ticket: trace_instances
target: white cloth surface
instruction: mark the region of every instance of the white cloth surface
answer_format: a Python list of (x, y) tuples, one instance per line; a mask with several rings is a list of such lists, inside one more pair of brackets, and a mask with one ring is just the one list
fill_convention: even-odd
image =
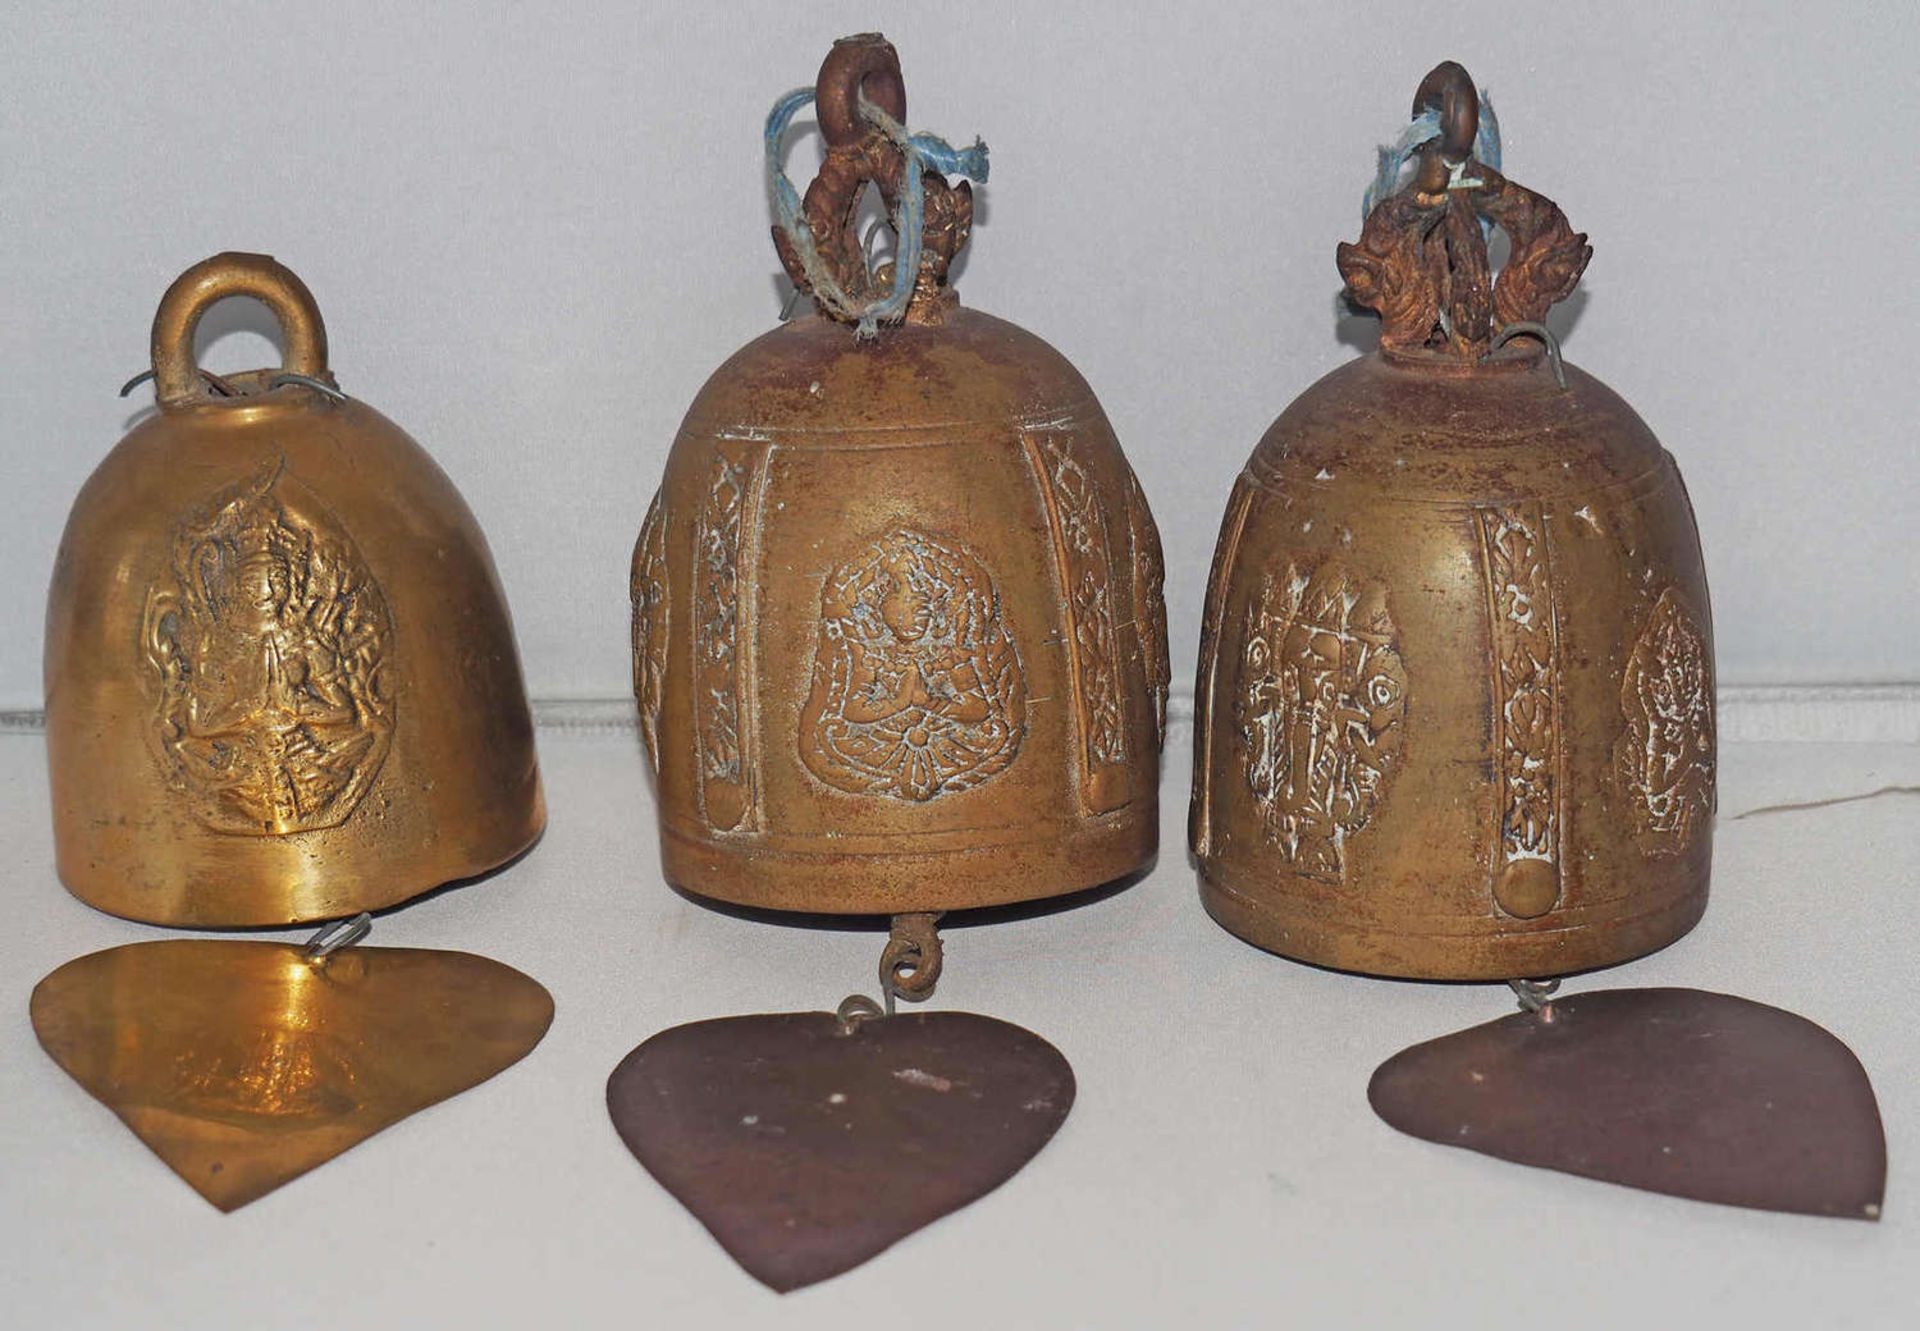
[(851, 990), (870, 991), (882, 935), (867, 928), (788, 929), (707, 909), (663, 886), (639, 747), (631, 731), (542, 731), (541, 751), (552, 815), (545, 841), (510, 871), (380, 918), (370, 943), (473, 950), (522, 968), (553, 990), (558, 1016), (543, 1045), (495, 1080), (405, 1121), (230, 1217), (199, 1199), (37, 1048), (26, 1015), (31, 986), (61, 962), (101, 947), (170, 935), (93, 912), (60, 889), (53, 870), (41, 739), (0, 735), (0, 838), (12, 866), (10, 918), (0, 939), (0, 1262), (0, 1322), (25, 1327), (419, 1326), (1010, 1327), (1909, 1327), (1920, 1325), (1920, 1040), (1915, 1037), (1917, 798), (1907, 793), (1742, 818), (1750, 810), (1920, 784), (1920, 746), (1731, 743), (1724, 748), (1713, 901), (1700, 928), (1667, 951), (1571, 987), (1683, 984), (1736, 993), (1804, 1013), (1847, 1039), (1876, 1080), (1893, 1168), (1879, 1225), (1782, 1216), (1695, 1204), (1519, 1167), (1399, 1136), (1370, 1114), (1363, 1091), (1376, 1064), (1405, 1045), (1510, 1011), (1504, 988), (1372, 981), (1311, 969), (1254, 950), (1213, 925), (1199, 906), (1184, 845), (1189, 728), (1178, 727), (1166, 755), (1161, 863), (1131, 888), (1061, 910), (948, 931), (947, 969), (934, 1005), (983, 1011), (1041, 1031), (1075, 1064), (1080, 1098), (1059, 1137), (1009, 1185), (846, 1276), (780, 1299), (746, 1277), (621, 1147), (603, 1109), (606, 1074), (641, 1039), (675, 1022), (727, 1014), (831, 1006)]

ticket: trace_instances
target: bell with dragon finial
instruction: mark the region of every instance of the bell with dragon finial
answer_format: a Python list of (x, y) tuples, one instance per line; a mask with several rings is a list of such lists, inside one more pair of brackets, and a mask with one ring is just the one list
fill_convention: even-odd
[[(1706, 906), (1715, 787), (1713, 660), (1707, 589), (1691, 506), (1674, 462), (1631, 408), (1595, 378), (1563, 363), (1545, 315), (1576, 286), (1591, 252), (1555, 204), (1503, 177), (1491, 110), (1462, 67), (1448, 61), (1422, 81), (1407, 132), (1383, 156), (1359, 241), (1337, 251), (1349, 296), (1382, 316), (1379, 352), (1331, 372), (1289, 405), (1251, 456), (1230, 497), (1203, 619), (1191, 831), (1206, 907), (1226, 928), (1271, 951), (1330, 967), (1387, 976), (1509, 983), (1524, 1010), (1402, 1050), (1374, 1071), (1367, 1099), (1384, 1122), (1411, 1136), (1497, 1158), (1686, 1198), (1815, 1215), (1877, 1218), (1886, 1180), (1886, 1141), (1871, 1083), (1858, 1058), (1832, 1033), (1794, 1013), (1729, 994), (1677, 987), (1596, 990), (1554, 998), (1564, 975), (1635, 959), (1686, 934)], [(1486, 244), (1493, 226), (1506, 232), (1510, 257), (1494, 276)]]
[[(1379, 351), (1332, 371), (1288, 406), (1255, 450), (1231, 492), (1208, 590), (1199, 667), (1191, 836), (1207, 908), (1226, 927), (1262, 947), (1320, 965), (1386, 975), (1461, 980), (1556, 975), (1625, 960), (1663, 946), (1693, 927), (1706, 903), (1715, 789), (1713, 661), (1707, 585), (1691, 506), (1674, 461), (1628, 404), (1595, 378), (1563, 362), (1542, 320), (1576, 285), (1592, 251), (1554, 203), (1500, 175), (1498, 150), (1467, 72), (1449, 61), (1427, 77), (1415, 98), (1413, 178), (1401, 188), (1392, 156), (1357, 243), (1339, 246), (1339, 267), (1351, 298), (1382, 316)], [(1486, 243), (1491, 226), (1506, 231), (1511, 257), (1494, 277)]]

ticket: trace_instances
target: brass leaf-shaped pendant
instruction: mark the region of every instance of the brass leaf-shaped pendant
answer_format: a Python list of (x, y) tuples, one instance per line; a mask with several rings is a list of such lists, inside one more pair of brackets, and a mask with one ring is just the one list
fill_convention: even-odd
[(692, 1212), (751, 1275), (781, 1293), (824, 1280), (869, 1260), (900, 1239), (985, 1195), (1010, 1178), (1042, 1149), (1065, 1120), (1076, 1093), (1071, 1067), (1052, 1045), (1026, 1029), (980, 1015), (954, 1012), (902, 1014), (847, 1027), (832, 1013), (808, 1012), (715, 1019), (672, 1028), (644, 1042), (622, 1061), (608, 1081), (608, 1108), (623, 1140), (652, 1175)]
[(1611, 990), (1581, 994), (1412, 1047), (1378, 1068), (1368, 1090), (1373, 1108), (1391, 1125), (1411, 1135), (1527, 1164), (1682, 1197), (1768, 1210), (1869, 1219), (1879, 1218), (1886, 1173), (1885, 1136), (1869, 1078), (1849, 1048), (1822, 1027), (1781, 1009), (1722, 994), (1674, 988)]
[(183, 938), (117, 947), (68, 962), (41, 981), (31, 997), (31, 1021), (45, 1050), (199, 1193), (225, 1212), (249, 1203), (413, 1113), (477, 1085), (519, 1060), (541, 1040), (553, 1018), (552, 998), (540, 984), (504, 964), (457, 951), (356, 947), (315, 959), (293, 944)]

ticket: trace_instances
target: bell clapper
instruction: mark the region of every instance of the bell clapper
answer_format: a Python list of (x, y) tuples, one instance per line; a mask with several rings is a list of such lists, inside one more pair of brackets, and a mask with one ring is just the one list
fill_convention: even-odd
[(943, 947), (936, 928), (942, 912), (917, 912), (892, 916), (890, 939), (883, 952), (879, 968), (880, 983), (885, 997), (888, 1015), (892, 1015), (896, 996), (910, 1002), (923, 1002), (932, 995), (942, 968)]
[(896, 915), (891, 918), (890, 937), (879, 964), (879, 981), (885, 1006), (861, 993), (844, 998), (836, 1010), (840, 1036), (854, 1035), (865, 1021), (895, 1016), (897, 999), (920, 1003), (931, 996), (942, 969), (943, 947), (936, 928), (942, 912), (921, 912)]

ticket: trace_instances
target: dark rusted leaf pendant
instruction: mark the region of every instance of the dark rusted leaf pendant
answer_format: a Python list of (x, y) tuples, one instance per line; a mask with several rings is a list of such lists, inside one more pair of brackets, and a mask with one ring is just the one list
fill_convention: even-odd
[(487, 1080), (532, 1051), (550, 1025), (554, 1004), (545, 987), (506, 965), (464, 952), (399, 948), (339, 948), (365, 932), (365, 916), (306, 945), (215, 939), (176, 939), (121, 946), (70, 961), (43, 979), (31, 995), (31, 1018), (40, 1043), (62, 1068), (113, 1112), (172, 1169), (216, 1207), (232, 1212), (404, 1118)]
[(1766, 1210), (1867, 1219), (1879, 1218), (1886, 1174), (1886, 1140), (1871, 1083), (1852, 1050), (1823, 1028), (1790, 1012), (1733, 996), (1687, 988), (1609, 990), (1576, 995), (1406, 1049), (1383, 1064), (1372, 1077), (1368, 1099), (1387, 1124), (1414, 1136), (1522, 1163), (1682, 1197)]
[(782, 1293), (846, 1272), (917, 1230), (989, 1193), (1015, 1174), (1046, 1145), (1065, 1119), (1076, 1095), (1073, 1071), (1055, 1047), (1025, 1028), (963, 1011), (862, 1016), (848, 1005), (839, 1014), (820, 1012), (754, 1015), (694, 1022), (659, 1033), (631, 1052), (609, 1077), (607, 1103), (617, 1131), (645, 1168), (698, 1218), (736, 1261), (758, 1280)]

